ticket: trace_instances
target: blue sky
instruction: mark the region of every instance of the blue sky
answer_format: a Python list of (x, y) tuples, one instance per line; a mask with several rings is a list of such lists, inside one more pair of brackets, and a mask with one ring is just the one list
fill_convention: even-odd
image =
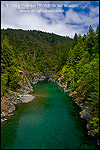
[(46, 32), (53, 33), (64, 36), (68, 36), (72, 38), (76, 32), (78, 34), (82, 34), (82, 35), (87, 33), (90, 25), (92, 26), (95, 31), (97, 27), (99, 24), (99, 1), (1, 1), (1, 28), (6, 28), (4, 29), (11, 28), (15, 29), (34, 30), (38, 30)]

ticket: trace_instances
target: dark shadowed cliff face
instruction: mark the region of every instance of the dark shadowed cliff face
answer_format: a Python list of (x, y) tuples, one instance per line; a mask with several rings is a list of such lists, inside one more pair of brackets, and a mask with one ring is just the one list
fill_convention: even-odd
[(3, 122), (1, 129), (1, 148), (4, 149), (8, 148), (15, 149), (68, 149), (93, 149), (97, 148), (94, 140), (88, 136), (87, 135), (86, 127), (86, 122), (79, 117), (79, 111), (70, 97), (67, 96), (67, 93), (63, 93), (63, 92), (60, 87), (59, 87), (54, 83), (44, 81), (36, 85), (34, 85), (34, 90), (33, 95), (34, 93), (35, 98), (32, 102), (25, 104), (26, 103), (21, 104), (17, 104), (16, 108), (15, 115), (10, 117), (7, 122)]

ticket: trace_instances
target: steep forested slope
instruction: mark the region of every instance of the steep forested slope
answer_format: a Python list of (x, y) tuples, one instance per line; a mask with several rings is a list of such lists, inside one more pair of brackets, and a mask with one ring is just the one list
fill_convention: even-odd
[(2, 94), (4, 93), (5, 89), (10, 87), (16, 89), (17, 87), (17, 83), (18, 83), (20, 79), (20, 75), (17, 70), (28, 71), (32, 73), (37, 72), (41, 72), (45, 73), (50, 72), (56, 72), (60, 69), (58, 68), (62, 68), (66, 61), (66, 57), (68, 52), (68, 48), (70, 44), (72, 41), (73, 40), (68, 37), (63, 37), (53, 34), (51, 34), (39, 31), (28, 31), (20, 30), (9, 29), (5, 30), (2, 30), (1, 33), (1, 63), (2, 89)]
[(85, 118), (88, 122), (87, 128), (90, 130), (92, 127), (91, 133), (89, 134), (95, 135), (95, 133), (99, 134), (99, 27), (97, 27), (96, 33), (90, 25), (89, 31), (87, 34), (82, 37), (79, 35), (75, 34), (73, 43), (70, 48), (67, 59), (66, 64), (58, 73), (57, 75), (57, 79), (62, 85), (66, 85), (65, 89), (66, 88), (73, 92), (70, 94), (73, 98), (76, 103), (81, 106), (83, 111), (80, 114), (82, 118)]
[(53, 34), (32, 30), (25, 31), (20, 29), (19, 30), (15, 29), (2, 29), (1, 34), (1, 95), (3, 96), (9, 89), (15, 91), (20, 87), (20, 82), (22, 79), (21, 71), (26, 74), (25, 79), (31, 75), (36, 72), (42, 72), (44, 75), (48, 73), (52, 73), (57, 75), (56, 80), (63, 84), (73, 92), (72, 95), (76, 93), (77, 102), (82, 102), (84, 105), (84, 109), (89, 111), (91, 115), (89, 127), (92, 127), (93, 132), (99, 133), (99, 28), (98, 26), (95, 32), (90, 25), (89, 31), (86, 35), (82, 36), (75, 33), (74, 40), (68, 37), (64, 37)]
[[(48, 71), (51, 70), (57, 70), (57, 68), (64, 63), (65, 56), (64, 55), (67, 50), (67, 48), (72, 41), (73, 40), (67, 37), (63, 37), (53, 34), (49, 34), (44, 32), (38, 31), (31, 31), (15, 30), (10, 29), (6, 30), (2, 30), (2, 36), (4, 40), (5, 35), (8, 40), (9, 40), (9, 44), (12, 45), (13, 48), (15, 52), (16, 57), (23, 57), (23, 60), (24, 62), (27, 61), (31, 63), (29, 64), (34, 66), (34, 68), (37, 68), (37, 71), (42, 71), (42, 72), (46, 70)], [(56, 63), (56, 67), (55, 65)], [(56, 61), (57, 60), (59, 61)], [(59, 64), (60, 62), (60, 65)]]

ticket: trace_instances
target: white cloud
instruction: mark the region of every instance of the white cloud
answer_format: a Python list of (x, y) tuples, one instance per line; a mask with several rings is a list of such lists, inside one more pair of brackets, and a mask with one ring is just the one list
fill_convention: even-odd
[(99, 7), (95, 7), (94, 9), (93, 5), (91, 8), (90, 6), (90, 11), (89, 16), (92, 17), (97, 17), (95, 16), (99, 15)]
[[(99, 17), (97, 17), (96, 18), (96, 13), (94, 13), (93, 12), (93, 11), (90, 12), (89, 16), (87, 15), (85, 15), (81, 13), (81, 14), (76, 12), (71, 9), (70, 10), (66, 12), (66, 20), (65, 18), (67, 24), (69, 21), (69, 23), (82, 24), (86, 26), (88, 26), (92, 25), (93, 27), (93, 25), (97, 25), (99, 21)], [(94, 12), (96, 12), (95, 11), (95, 8), (94, 10), (93, 8)], [(93, 17), (93, 14), (94, 14), (94, 15), (95, 17)]]
[[(91, 25), (95, 28), (97, 25), (99, 21), (99, 17), (96, 16), (99, 14), (98, 8), (100, 7), (91, 7), (89, 15), (84, 14), (75, 12), (72, 8), (67, 11), (65, 16), (61, 13), (53, 12), (43, 13), (43, 15), (40, 14), (42, 13), (22, 13), (16, 10), (16, 8), (12, 7), (5, 7), (4, 4), (7, 3), (8, 3), (8, 1), (6, 2), (2, 2), (1, 13), (1, 28), (9, 28), (20, 29), (18, 28), (24, 29), (39, 30), (47, 32), (49, 32), (64, 36), (68, 36), (73, 37), (75, 33), (79, 33), (82, 34), (87, 32), (85, 28), (85, 26), (89, 26)], [(17, 3), (17, 4), (21, 2), (21, 3), (23, 2), (24, 4), (24, 1), (13, 1), (13, 3)], [(25, 1), (25, 3), (33, 3), (33, 1)], [(38, 3), (42, 3), (42, 1), (37, 1), (39, 2)], [(34, 4), (37, 3), (36, 1), (34, 1)], [(86, 4), (86, 2), (84, 6), (85, 8)], [(70, 24), (72, 23), (76, 25), (74, 25)], [(50, 3), (50, 2), (51, 1), (47, 2)], [(63, 1), (64, 3), (66, 2), (64, 1)], [(69, 3), (70, 2), (66, 3), (69, 4)], [(10, 3), (12, 2), (11, 0)], [(51, 25), (50, 23), (51, 20)], [(44, 2), (45, 4), (45, 1)]]
[(65, 18), (66, 22), (67, 23), (81, 23), (82, 21), (80, 16), (81, 15), (77, 13), (71, 9), (70, 10), (66, 12), (66, 20)]

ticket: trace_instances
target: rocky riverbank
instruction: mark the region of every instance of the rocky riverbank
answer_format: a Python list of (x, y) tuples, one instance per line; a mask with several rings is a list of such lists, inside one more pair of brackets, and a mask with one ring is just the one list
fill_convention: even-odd
[[(30, 78), (31, 80), (29, 81), (27, 77), (26, 77), (24, 73), (22, 74), (23, 78), (23, 80), (19, 83), (20, 87), (21, 88), (16, 91), (18, 92), (16, 92), (9, 90), (8, 89), (8, 93), (5, 93), (4, 96), (1, 97), (1, 121), (3, 121), (8, 120), (4, 117), (9, 116), (14, 114), (10, 114), (15, 110), (15, 104), (22, 103), (26, 103), (31, 101), (35, 98), (33, 97), (35, 96), (28, 94), (33, 91), (33, 86), (32, 88), (31, 84), (37, 84), (37, 83), (46, 79), (48, 79), (48, 81), (55, 82), (56, 80), (56, 75), (52, 75), (44, 76), (40, 73), (38, 72), (39, 73), (34, 73)], [(61, 87), (63, 88), (64, 92), (70, 93), (69, 94), (69, 96), (73, 98), (71, 99), (81, 108), (81, 112), (79, 113), (80, 117), (88, 121), (87, 122), (86, 128), (88, 129), (88, 135), (91, 135), (97, 139), (97, 143), (99, 146), (99, 139), (97, 133), (92, 130), (91, 125), (91, 118), (95, 117), (94, 116), (94, 114), (93, 114), (90, 106), (85, 103), (84, 96), (85, 95), (81, 93), (77, 90), (81, 87), (79, 87), (76, 91), (72, 92), (71, 90), (67, 85), (64, 80), (63, 77), (59, 79), (58, 80), (57, 84)]]
[(98, 146), (99, 144), (99, 138), (96, 132), (92, 130), (92, 126), (91, 123), (92, 119), (91, 118), (95, 117), (95, 114), (93, 114), (93, 111), (90, 105), (89, 107), (89, 104), (85, 103), (85, 101), (84, 94), (79, 92), (80, 86), (79, 89), (78, 87), (76, 91), (72, 92), (71, 89), (67, 86), (67, 82), (66, 84), (65, 81), (63, 77), (62, 78), (60, 77), (57, 82), (58, 85), (63, 88), (64, 92), (65, 92), (69, 93), (69, 97), (72, 97), (72, 100), (81, 108), (81, 112), (79, 113), (80, 117), (86, 120), (87, 120), (87, 124), (86, 127), (88, 131), (88, 135), (90, 135), (94, 137), (97, 141)]
[(41, 73), (37, 72), (38, 73), (34, 73), (33, 76), (32, 80), (32, 84), (36, 84), (41, 81), (45, 80), (47, 77), (42, 75)]
[(7, 119), (6, 116), (10, 116), (13, 115), (12, 112), (15, 111), (16, 107), (14, 106), (19, 103), (27, 103), (31, 101), (35, 98), (34, 96), (29, 94), (29, 93), (33, 91), (33, 86), (32, 88), (31, 84), (37, 84), (37, 83), (46, 79), (47, 78), (40, 73), (35, 73), (30, 76), (27, 77), (30, 77), (31, 80), (30, 80), (27, 78), (25, 73), (21, 71), (20, 70), (22, 78), (22, 79), (19, 83), (19, 87), (20, 87), (16, 92), (11, 90), (8, 90), (8, 92), (4, 94), (5, 95), (1, 97), (1, 122), (4, 121), (8, 120)]
[(30, 88), (26, 86), (26, 89), (25, 86), (23, 90), (21, 89), (17, 92), (16, 92), (9, 90), (7, 94), (6, 92), (5, 95), (1, 97), (1, 122), (7, 120), (6, 117), (7, 116), (12, 116), (10, 115), (14, 110), (15, 112), (16, 106), (15, 108), (15, 104), (22, 103), (26, 103), (32, 101), (34, 98), (34, 96), (27, 93), (29, 93), (33, 91), (33, 88), (30, 84)]
[(48, 80), (48, 81), (55, 82), (56, 80), (56, 75), (51, 75)]

